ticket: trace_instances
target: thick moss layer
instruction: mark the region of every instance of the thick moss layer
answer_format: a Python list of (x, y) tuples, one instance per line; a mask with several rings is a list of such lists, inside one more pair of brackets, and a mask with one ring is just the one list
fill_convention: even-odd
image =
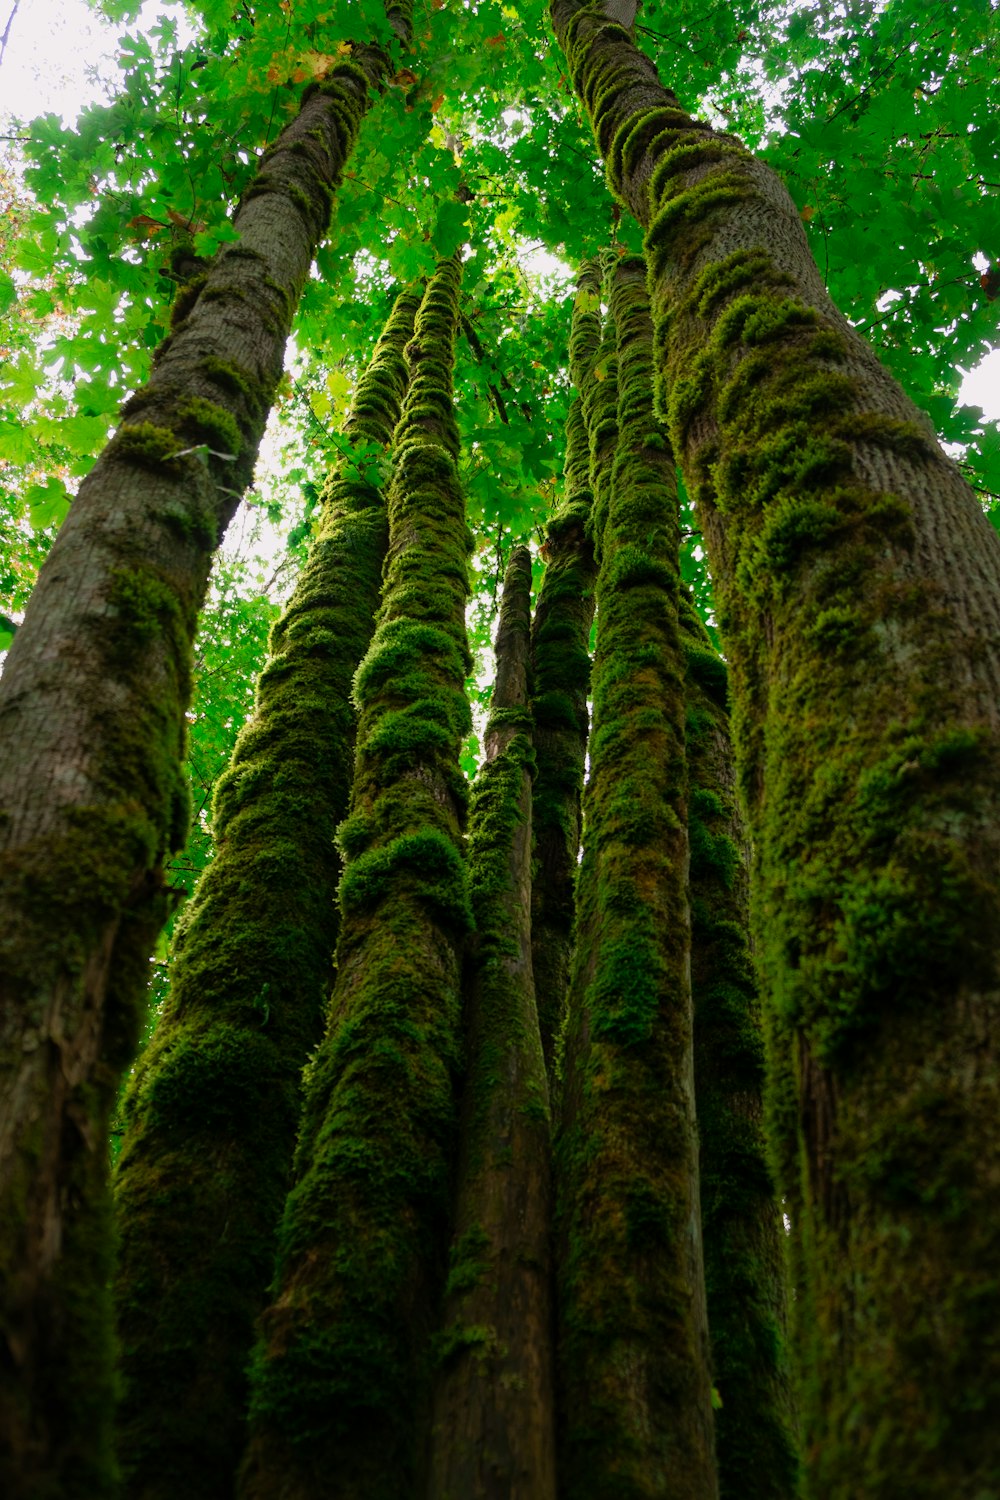
[[(275, 627), (253, 717), (243, 730), (214, 800), (217, 853), (180, 924), (172, 960), (170, 1001), (133, 1081), (125, 1106), (126, 1130), (116, 1183), (121, 1248), (117, 1295), (125, 1392), (119, 1423), (129, 1496), (219, 1497), (231, 1493), (244, 1439), (245, 1369), (273, 1266), (275, 1232), (291, 1171), (303, 1064), (318, 1039), (332, 972), (339, 866), (333, 836), (347, 809), (354, 748), (353, 674), (371, 638), (388, 532), (384, 497), (344, 458), (328, 476), (316, 542), (289, 605)], [(411, 336), (419, 296), (400, 296), (358, 390), (343, 436), (347, 445), (389, 444), (407, 383), (404, 347)]]
[(114, 1402), (106, 1264), (107, 1221), (106, 1156), (107, 1101), (134, 1046), (147, 961), (165, 912), (163, 863), (182, 832), (185, 813), (181, 772), (192, 638), (214, 550), (248, 480), (282, 362), (291, 319), (374, 84), (386, 76), (387, 54), (357, 47), (280, 134), (266, 172), (233, 216), (240, 243), (227, 246), (186, 285), (148, 384), (127, 403), (118, 432), (84, 481), (41, 575), (8, 657), (0, 690), (0, 833), (5, 931), (0, 948), (0, 987), (7, 1022), (0, 1041), (0, 1072), (9, 1077), (1, 1222), (0, 1343), (12, 1353), (0, 1363), (0, 1487), (13, 1500), (82, 1493), (100, 1500), (114, 1492), (110, 1432)]
[(496, 645), (497, 674), (485, 739), (486, 757), (475, 783), (470, 811), (469, 870), (477, 936), (466, 1008), (468, 1066), (462, 1110), (462, 1139), (451, 1262), (439, 1351), (427, 1494), (431, 1500), (502, 1493), (511, 1500), (556, 1500), (549, 1249), (549, 1103), (531, 965), (531, 776), (533, 759), (528, 684), (531, 557), (527, 548), (517, 548), (506, 572)]
[(589, 720), (587, 701), (590, 678), (590, 634), (593, 617), (596, 570), (590, 527), (591, 501), (589, 438), (584, 413), (584, 395), (595, 378), (591, 371), (600, 345), (600, 269), (594, 260), (580, 268), (570, 338), (570, 374), (577, 391), (567, 416), (564, 500), (546, 526), (545, 565), (532, 626), (533, 715), (536, 768), (533, 796), (535, 875), (532, 892), (532, 964), (542, 1043), (551, 1080), (564, 1017), (571, 958), (575, 884), (581, 829), (581, 801)]
[(736, 778), (729, 732), (727, 672), (691, 602), (681, 594), (680, 620), (686, 663), (686, 741), (689, 778), (689, 827), (695, 1070), (706, 1285), (714, 1385), (719, 1397), (714, 1421), (721, 1500), (788, 1500), (797, 1493), (797, 1456), (788, 1366), (784, 1353), (786, 1310), (784, 1237), (763, 1134), (764, 1046), (749, 936), (747, 841), (736, 802)]
[(394, 471), (389, 498), (390, 540), (376, 636), (354, 680), (360, 718), (350, 817), (342, 831), (346, 865), (341, 891), (343, 914), (329, 1030), (307, 1073), (296, 1172), (280, 1232), (275, 1300), (264, 1316), (252, 1376), (251, 1441), (240, 1487), (245, 1497), (310, 1497), (325, 1492), (334, 1473), (340, 1496), (392, 1500), (412, 1492), (417, 1455), (415, 1415), (425, 1401), (432, 1310), (443, 1279), (455, 1121), (454, 1078), (460, 1057), (460, 951), (471, 917), (460, 847), (465, 798), (457, 751), (471, 720), (463, 686), (470, 664), (465, 635), (467, 530), (457, 469), (458, 437), (451, 395), (460, 262), (444, 262), (427, 289), (408, 354), (411, 382), (394, 443)]
[[(618, 399), (606, 521), (600, 538), (591, 769), (586, 794), (577, 940), (567, 1031), (564, 1086), (556, 1156), (560, 1398), (562, 1422), (561, 1483), (568, 1500), (605, 1500), (672, 1495), (700, 1500), (715, 1493), (709, 1363), (701, 1250), (694, 1117), (686, 831), (685, 692), (678, 618), (678, 526), (676, 506), (649, 408), (652, 343), (643, 263), (628, 260), (612, 272), (610, 313), (617, 335)], [(607, 459), (592, 430), (593, 464)]]
[(688, 119), (623, 32), (567, 0), (553, 6), (615, 187), (646, 227), (663, 389), (688, 492), (696, 497), (719, 592), (720, 622), (733, 684), (734, 732), (755, 849), (755, 916), (771, 1052), (770, 1114), (798, 1275), (794, 1307), (803, 1380), (807, 1486), (816, 1497), (978, 1495), (1000, 1490), (1000, 1433), (986, 1414), (1000, 1397), (1000, 1224), (994, 1211), (1000, 1074), (992, 1041), (1000, 1026), (995, 935), (1000, 929), (1000, 728), (997, 723), (1000, 566), (997, 538), (920, 415), (828, 301), (793, 206), (778, 182), (734, 141)]

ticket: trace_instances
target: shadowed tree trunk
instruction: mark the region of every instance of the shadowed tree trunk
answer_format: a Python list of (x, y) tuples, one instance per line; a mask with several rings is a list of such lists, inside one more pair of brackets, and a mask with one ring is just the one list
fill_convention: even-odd
[(356, 456), (341, 460), (328, 478), (317, 536), (299, 583), (272, 636), (269, 659), (260, 677), (256, 713), (242, 731), (215, 798), (216, 853), (179, 927), (174, 949), (169, 1003), (130, 1087), (115, 1194), (120, 1241), (117, 1300), (125, 1394), (118, 1422), (129, 1496), (216, 1500), (232, 1492), (245, 1435), (246, 1366), (273, 1265), (275, 1234), (289, 1180), (299, 1112), (301, 1068), (321, 1035), (336, 935), (336, 890), (340, 869), (333, 836), (347, 810), (354, 751), (353, 675), (371, 639), (389, 526), (374, 461), (398, 422), (407, 376), (403, 350), (412, 334), (419, 295), (401, 295), (357, 391), (343, 437)]
[(485, 737), (485, 758), (474, 788), (470, 813), (469, 870), (477, 937), (467, 1016), (468, 1070), (462, 1112), (462, 1139), (456, 1217), (435, 1397), (428, 1496), (434, 1500), (555, 1500), (555, 1443), (551, 1330), (549, 1162), (550, 1143), (548, 1087), (535, 1004), (531, 957), (531, 719), (528, 704), (531, 557), (526, 547), (514, 550), (505, 578), (496, 645), (497, 675)]
[(796, 1261), (795, 1329), (802, 1377), (808, 1489), (823, 1500), (953, 1495), (969, 1500), (1000, 1487), (1000, 1428), (991, 1415), (1000, 1396), (1000, 1222), (994, 1204), (1000, 1178), (997, 943), (1000, 921), (1000, 541), (925, 419), (829, 300), (793, 204), (778, 179), (735, 140), (690, 119), (624, 30), (575, 0), (554, 0), (554, 22), (617, 193), (644, 226), (660, 366), (674, 449), (697, 504), (715, 578), (734, 699), (734, 732), (755, 854), (755, 919), (773, 1071), (770, 1107)]
[(268, 152), (233, 221), (240, 237), (183, 287), (175, 303), (172, 335), (159, 349), (150, 382), (126, 404), (118, 431), (83, 484), (41, 573), (0, 682), (0, 875), (5, 922), (0, 949), (0, 1485), (11, 1500), (50, 1493), (96, 1500), (112, 1488), (107, 1122), (121, 1070), (133, 1052), (148, 956), (167, 911), (162, 861), (184, 842), (189, 807), (181, 762), (190, 680), (191, 641), (214, 549), (250, 476), (277, 380), (293, 313), (373, 85), (385, 75), (387, 54), (360, 46), (304, 97), (300, 112)]
[(354, 681), (360, 714), (351, 813), (338, 835), (347, 861), (340, 888), (342, 920), (329, 1031), (308, 1070), (296, 1170), (279, 1237), (275, 1300), (265, 1314), (252, 1376), (251, 1437), (239, 1492), (248, 1500), (319, 1500), (329, 1494), (332, 1474), (342, 1500), (397, 1500), (414, 1489), (420, 1444), (416, 1418), (427, 1414), (431, 1325), (443, 1281), (455, 1128), (454, 1078), (460, 1057), (460, 957), (471, 914), (461, 841), (466, 791), (457, 752), (471, 721), (463, 684), (470, 665), (465, 632), (468, 536), (457, 470), (458, 436), (453, 408), (452, 373), (460, 265), (456, 257), (443, 265), (427, 288), (410, 349), (411, 380), (394, 444), (395, 469), (389, 492), (389, 554), (376, 634)]
[(789, 1376), (784, 1348), (786, 1313), (784, 1238), (763, 1136), (764, 1047), (748, 931), (748, 870), (745, 831), (736, 803), (735, 773), (728, 725), (726, 668), (692, 604), (681, 594), (680, 618), (686, 677), (694, 1048), (706, 1286), (714, 1381), (721, 1403), (714, 1417), (721, 1500), (791, 1500), (798, 1492), (797, 1458)]
[(576, 389), (567, 420), (564, 500), (546, 526), (545, 567), (532, 624), (531, 644), (536, 771), (533, 792), (535, 874), (532, 887), (532, 964), (541, 1037), (550, 1079), (564, 1017), (572, 953), (574, 896), (581, 828), (580, 813), (588, 730), (589, 644), (593, 617), (595, 568), (590, 527), (591, 501), (589, 440), (583, 412), (584, 393), (600, 341), (600, 270), (595, 260), (580, 268), (570, 336), (570, 375)]
[(560, 1481), (567, 1500), (611, 1500), (668, 1495), (708, 1500), (716, 1494), (694, 1117), (684, 737), (685, 704), (678, 622), (678, 520), (665, 503), (661, 477), (652, 458), (648, 403), (651, 352), (644, 263), (629, 259), (611, 270), (609, 319), (617, 339), (617, 440), (608, 415), (591, 434), (593, 459), (605, 466), (604, 485), (596, 485), (599, 559), (593, 719), (579, 889), (577, 945), (570, 999), (560, 1131), (556, 1157), (560, 1399), (563, 1428)]

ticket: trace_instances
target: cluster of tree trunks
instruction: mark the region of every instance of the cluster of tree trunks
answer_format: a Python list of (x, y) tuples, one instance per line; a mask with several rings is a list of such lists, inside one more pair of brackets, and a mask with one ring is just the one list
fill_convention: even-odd
[[(331, 475), (312, 557), (285, 615), (214, 811), (219, 849), (178, 934), (170, 1008), (132, 1084), (118, 1184), (117, 1304), (123, 1387), (117, 1441), (106, 1118), (135, 1041), (146, 959), (168, 905), (161, 868), (186, 826), (180, 770), (191, 641), (213, 551), (253, 465), (295, 307), (360, 119), (390, 66), (384, 50), (355, 47), (277, 140), (234, 221), (241, 236), (180, 290), (172, 337), (82, 490), (46, 565), (0, 684), (0, 1273), (0, 1486), (14, 1500), (106, 1500), (123, 1481), (129, 1500), (510, 1497), (575, 1500), (793, 1498), (800, 1483), (793, 1385), (800, 1405), (804, 1489), (815, 1500), (1000, 1494), (997, 1161), (999, 541), (916, 410), (829, 301), (784, 188), (736, 142), (689, 118), (634, 45), (632, 6), (553, 0), (555, 30), (619, 199), (645, 229), (645, 254), (581, 267), (569, 354), (573, 382), (564, 499), (550, 521), (533, 621), (530, 553), (514, 550), (505, 583), (484, 760), (469, 800), (457, 753), (468, 728), (465, 521), (452, 388), (462, 255), (396, 300), (347, 429), (352, 455)], [(724, 663), (680, 586), (676, 467), (697, 505), (716, 581)], [(786, 1244), (792, 1273), (792, 1377), (783, 1354)], [(383, 498), (373, 457), (389, 447), (393, 475)]]

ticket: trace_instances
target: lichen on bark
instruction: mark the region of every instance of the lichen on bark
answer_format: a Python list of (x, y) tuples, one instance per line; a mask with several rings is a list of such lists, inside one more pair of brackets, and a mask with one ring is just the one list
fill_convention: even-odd
[(771, 1054), (770, 1111), (796, 1266), (795, 1329), (802, 1379), (807, 1488), (825, 1500), (858, 1495), (975, 1495), (1000, 1484), (1000, 1434), (984, 1413), (1000, 1394), (1000, 1225), (992, 1208), (1000, 1166), (994, 1121), (1000, 1103), (998, 966), (1000, 831), (1000, 541), (921, 414), (829, 300), (792, 202), (776, 177), (735, 140), (689, 118), (626, 33), (592, 6), (554, 0), (554, 18), (616, 191), (645, 227), (662, 391), (688, 492), (696, 498), (719, 595), (719, 622), (730, 668), (741, 782), (755, 848), (755, 919)]
[(273, 1266), (274, 1237), (290, 1175), (299, 1111), (301, 1070), (320, 1037), (336, 939), (337, 827), (347, 813), (354, 749), (353, 675), (371, 639), (389, 526), (373, 457), (389, 445), (406, 388), (405, 346), (412, 335), (419, 294), (399, 296), (368, 368), (361, 375), (342, 441), (355, 456), (340, 458), (326, 481), (315, 542), (292, 598), (274, 628), (253, 714), (215, 791), (215, 855), (179, 925), (172, 956), (169, 1001), (129, 1088), (124, 1110), (125, 1134), (116, 1179), (119, 1261), (116, 1296), (124, 1395), (118, 1423), (127, 1494), (137, 1500), (174, 1496), (180, 1486), (191, 1500), (231, 1494), (244, 1441), (245, 1369)]
[(410, 386), (394, 442), (394, 470), (389, 493), (389, 550), (376, 634), (354, 680), (359, 722), (351, 812), (339, 832), (346, 863), (340, 889), (342, 921), (329, 1029), (307, 1072), (296, 1172), (280, 1231), (274, 1301), (264, 1315), (252, 1375), (251, 1436), (239, 1492), (249, 1500), (281, 1492), (291, 1500), (313, 1500), (336, 1472), (339, 1495), (367, 1500), (394, 1500), (413, 1489), (418, 1462), (417, 1412), (426, 1410), (432, 1312), (443, 1281), (455, 1124), (455, 1079), (460, 1057), (460, 970), (471, 911), (461, 842), (466, 794), (457, 751), (471, 721), (464, 686), (470, 662), (465, 633), (468, 537), (457, 467), (458, 437), (451, 393), (460, 265), (458, 257), (443, 263), (427, 288), (409, 350)]
[(591, 430), (592, 463), (607, 466), (605, 523), (596, 543), (599, 554), (593, 720), (578, 901), (577, 945), (571, 989), (556, 1164), (560, 1398), (562, 1419), (561, 1484), (570, 1500), (672, 1494), (702, 1500), (716, 1492), (694, 1120), (684, 735), (685, 699), (678, 621), (678, 520), (666, 503), (648, 411), (651, 341), (644, 264), (630, 258), (610, 270), (609, 321), (616, 330), (617, 396), (614, 424), (602, 396), (598, 431)]

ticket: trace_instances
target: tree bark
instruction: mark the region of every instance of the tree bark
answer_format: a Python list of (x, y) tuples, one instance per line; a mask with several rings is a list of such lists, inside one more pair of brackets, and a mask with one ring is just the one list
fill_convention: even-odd
[(556, 1500), (550, 1268), (549, 1095), (535, 1003), (531, 958), (531, 720), (528, 705), (531, 555), (525, 547), (514, 550), (505, 578), (496, 645), (497, 674), (485, 739), (485, 758), (474, 789), (470, 817), (469, 866), (477, 939), (467, 1017), (468, 1051), (456, 1215), (435, 1395), (428, 1492), (429, 1500)]
[(686, 665), (686, 745), (689, 780), (690, 895), (692, 911), (692, 991), (694, 1010), (694, 1052), (707, 1301), (714, 1385), (719, 1397), (714, 1420), (721, 1500), (792, 1500), (798, 1492), (798, 1458), (793, 1406), (786, 1352), (786, 1274), (784, 1237), (763, 1134), (764, 1042), (749, 936), (748, 843), (736, 800), (736, 780), (728, 720), (727, 671), (692, 603), (681, 593), (680, 622)]
[(817, 1498), (977, 1496), (1000, 1486), (1000, 1429), (990, 1415), (1000, 1395), (1000, 1226), (994, 1203), (1000, 1179), (997, 936), (1000, 931), (1000, 542), (926, 421), (828, 299), (794, 207), (777, 178), (735, 141), (689, 119), (624, 32), (589, 6), (556, 0), (553, 15), (616, 191), (644, 225), (663, 391), (675, 451), (698, 507), (719, 594), (720, 624), (732, 675), (736, 750), (755, 850), (755, 920), (771, 1042), (771, 1116), (797, 1265), (795, 1320), (802, 1373), (808, 1487)]
[(455, 1133), (455, 1077), (460, 1060), (460, 960), (471, 913), (461, 842), (466, 790), (457, 752), (471, 721), (464, 686), (470, 662), (465, 633), (468, 536), (457, 469), (458, 439), (451, 384), (461, 261), (445, 261), (427, 289), (409, 351), (411, 381), (394, 441), (395, 467), (389, 495), (390, 536), (383, 597), (375, 637), (354, 681), (360, 714), (351, 813), (338, 834), (346, 865), (340, 888), (342, 920), (329, 1030), (307, 1073), (296, 1172), (280, 1232), (275, 1300), (264, 1315), (251, 1381), (251, 1436), (239, 1489), (245, 1500), (321, 1500), (334, 1476), (342, 1500), (398, 1500), (418, 1487), (418, 1416), (427, 1417), (431, 1322), (443, 1280)]
[(120, 1247), (116, 1297), (125, 1389), (118, 1427), (128, 1495), (136, 1500), (217, 1500), (232, 1493), (245, 1437), (246, 1367), (273, 1268), (274, 1238), (289, 1180), (298, 1119), (302, 1067), (320, 1039), (336, 938), (336, 891), (340, 868), (333, 837), (348, 808), (354, 744), (353, 675), (372, 638), (388, 536), (386, 509), (374, 463), (398, 422), (408, 375), (403, 350), (412, 336), (419, 295), (404, 293), (399, 298), (359, 386), (343, 436), (357, 457), (339, 461), (328, 478), (316, 541), (295, 592), (274, 630), (254, 716), (241, 732), (229, 768), (217, 787), (214, 816), (216, 852), (177, 931), (168, 1006), (130, 1086), (125, 1108), (126, 1131), (115, 1184)]
[[(677, 624), (679, 522), (664, 504), (662, 477), (651, 457), (648, 414), (651, 344), (643, 262), (622, 262), (611, 274), (610, 317), (617, 336), (617, 439), (612, 451), (604, 524), (600, 536), (591, 769), (586, 794), (576, 956), (568, 1017), (564, 1090), (556, 1158), (560, 1398), (563, 1429), (559, 1479), (567, 1500), (663, 1496), (707, 1500), (716, 1495), (694, 1116), (682, 657)], [(607, 463), (602, 426), (590, 432), (594, 459)]]
[(595, 564), (591, 531), (590, 445), (582, 406), (600, 340), (600, 270), (595, 260), (580, 267), (570, 337), (570, 375), (576, 390), (566, 422), (565, 498), (546, 526), (545, 568), (540, 587), (531, 631), (532, 703), (536, 765), (532, 804), (535, 869), (531, 900), (532, 967), (542, 1044), (551, 1083), (564, 1017), (571, 962), (576, 880), (581, 831), (581, 804), (589, 720), (587, 701), (590, 678), (590, 636), (594, 607)]
[(0, 949), (0, 1219), (3, 1225), (0, 1360), (0, 1485), (8, 1496), (104, 1496), (112, 1487), (106, 1123), (120, 1072), (133, 1050), (147, 958), (167, 910), (163, 858), (183, 843), (189, 808), (181, 765), (193, 634), (212, 555), (253, 468), (294, 311), (373, 84), (385, 74), (386, 54), (359, 47), (313, 91), (267, 155), (233, 221), (241, 237), (178, 293), (173, 334), (160, 348), (150, 382), (123, 407), (121, 426), (86, 480), (41, 572), (0, 683), (0, 832), (5, 930)]

